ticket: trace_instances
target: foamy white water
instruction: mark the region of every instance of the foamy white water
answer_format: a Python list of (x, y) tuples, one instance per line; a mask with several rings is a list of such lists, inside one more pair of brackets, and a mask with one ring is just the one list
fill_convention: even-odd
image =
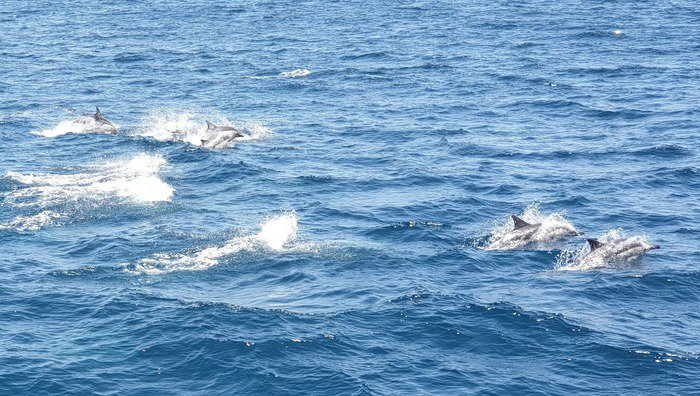
[(54, 225), (58, 219), (65, 218), (67, 214), (55, 212), (50, 210), (45, 210), (35, 215), (27, 216), (18, 216), (8, 222), (0, 223), (0, 231), (5, 231), (7, 230), (19, 232), (36, 231), (49, 225)]
[(46, 206), (84, 200), (89, 201), (99, 201), (111, 198), (122, 198), (138, 203), (145, 203), (165, 201), (171, 200), (175, 190), (169, 185), (159, 178), (158, 174), (162, 166), (166, 164), (166, 160), (160, 155), (139, 154), (129, 160), (110, 162), (104, 164), (88, 166), (85, 170), (77, 173), (63, 174), (42, 173), (32, 174), (24, 174), (16, 172), (7, 172), (5, 177), (20, 184), (9, 192), (3, 194), (6, 201), (17, 206)]
[(55, 127), (47, 129), (31, 132), (31, 133), (47, 137), (55, 137), (70, 134), (87, 134), (92, 133), (113, 134), (114, 130), (104, 125), (101, 125), (91, 117), (87, 116), (80, 116), (73, 120), (65, 120), (58, 123)]
[(294, 211), (271, 219), (261, 224), (260, 230), (257, 234), (235, 237), (222, 246), (206, 248), (191, 254), (157, 254), (152, 257), (139, 260), (136, 264), (127, 266), (126, 270), (132, 273), (159, 274), (183, 270), (204, 270), (219, 264), (221, 258), (233, 255), (242, 251), (270, 250), (284, 252), (282, 251), (296, 250), (290, 244), (296, 237), (298, 227), (297, 223), (298, 219)]
[(298, 68), (292, 71), (284, 72), (283, 72), (279, 74), (279, 77), (288, 78), (294, 78), (303, 77), (307, 76), (311, 74), (311, 71), (307, 69), (303, 68)]
[[(159, 141), (175, 141), (187, 143), (196, 146), (217, 149), (228, 148), (239, 142), (248, 142), (262, 139), (270, 134), (271, 130), (258, 123), (252, 123), (241, 125), (236, 125), (223, 116), (207, 115), (198, 112), (187, 110), (171, 110), (167, 111), (153, 111), (142, 122), (134, 135), (152, 138)], [(231, 138), (231, 131), (212, 131), (207, 128), (207, 120), (219, 126), (233, 126), (245, 136)]]
[(555, 242), (576, 232), (574, 226), (564, 218), (563, 214), (559, 213), (553, 213), (545, 216), (540, 211), (538, 204), (532, 204), (526, 208), (521, 218), (531, 224), (540, 224), (536, 231), (525, 239), (521, 238), (521, 234), (513, 232), (514, 228), (512, 220), (509, 218), (494, 225), (495, 227), (489, 234), (488, 242), (484, 248), (486, 250), (504, 250), (521, 249), (533, 244), (545, 244)]

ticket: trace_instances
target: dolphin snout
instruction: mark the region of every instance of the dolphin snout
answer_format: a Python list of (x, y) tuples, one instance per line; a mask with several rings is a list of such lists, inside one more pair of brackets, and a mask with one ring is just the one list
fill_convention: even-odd
[(660, 249), (661, 248), (660, 245), (652, 245), (650, 249), (652, 250), (656, 249)]

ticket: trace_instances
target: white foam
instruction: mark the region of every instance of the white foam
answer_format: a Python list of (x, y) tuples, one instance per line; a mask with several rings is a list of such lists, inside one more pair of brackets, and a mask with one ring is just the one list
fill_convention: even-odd
[(46, 226), (54, 224), (55, 220), (65, 217), (67, 214), (54, 212), (49, 210), (45, 210), (35, 215), (29, 216), (18, 216), (10, 221), (4, 223), (0, 223), (0, 231), (10, 230), (18, 232), (36, 231)]
[(166, 161), (162, 156), (156, 155), (139, 154), (129, 160), (90, 166), (88, 171), (69, 174), (23, 174), (15, 172), (7, 172), (5, 177), (17, 182), (21, 185), (4, 195), (5, 200), (17, 206), (45, 206), (77, 201), (99, 201), (116, 197), (126, 199), (138, 203), (158, 202), (171, 200), (175, 190), (157, 176)]
[[(58, 123), (55, 127), (43, 130), (33, 131), (30, 133), (48, 137), (55, 137), (70, 134), (81, 134), (94, 133), (111, 134), (115, 132), (113, 128), (107, 125), (101, 124), (95, 121), (94, 118), (86, 116), (80, 116), (73, 120), (65, 120)], [(114, 128), (118, 127), (114, 125)]]
[(279, 77), (286, 78), (294, 78), (303, 77), (307, 76), (311, 74), (311, 71), (307, 69), (303, 68), (298, 68), (294, 70), (293, 71), (283, 72), (278, 75)]
[(613, 30), (613, 34), (617, 36), (619, 36), (623, 33), (622, 30), (618, 29), (614, 29), (616, 30)]
[(526, 208), (521, 218), (531, 224), (542, 224), (532, 235), (525, 239), (520, 238), (519, 234), (513, 232), (513, 221), (509, 218), (494, 224), (494, 228), (489, 234), (488, 242), (484, 249), (487, 250), (504, 250), (521, 249), (530, 244), (544, 244), (553, 242), (570, 235), (576, 231), (572, 224), (566, 220), (562, 213), (553, 213), (546, 216), (541, 213), (538, 204), (532, 204)]
[(606, 245), (589, 254), (590, 248), (588, 243), (584, 244), (578, 248), (571, 248), (563, 250), (557, 258), (556, 269), (566, 271), (582, 271), (594, 269), (611, 268), (627, 265), (651, 249), (652, 245), (647, 236), (639, 236), (625, 237), (624, 232), (620, 229), (614, 229), (603, 234), (597, 239)]
[(298, 229), (297, 222), (297, 215), (293, 212), (267, 221), (261, 227), (261, 231), (257, 234), (257, 238), (266, 243), (269, 248), (276, 250), (282, 250), (284, 246), (291, 238), (295, 237)]
[(263, 139), (271, 133), (270, 129), (256, 123), (241, 125), (234, 125), (244, 136), (231, 139), (231, 131), (208, 131), (206, 121), (212, 121), (215, 125), (230, 126), (234, 124), (226, 118), (221, 116), (209, 116), (193, 111), (166, 110), (151, 112), (143, 121), (135, 133), (138, 136), (149, 137), (159, 141), (175, 141), (187, 143), (196, 146), (217, 149), (227, 148), (238, 142), (248, 142)]
[(157, 254), (152, 257), (139, 260), (136, 264), (127, 266), (125, 271), (140, 274), (161, 274), (175, 271), (186, 270), (190, 271), (199, 270), (204, 270), (219, 264), (219, 260), (223, 257), (230, 256), (243, 251), (271, 250), (279, 252), (294, 251), (306, 245), (293, 246), (289, 244), (296, 238), (298, 217), (294, 211), (268, 220), (260, 225), (260, 231), (256, 234), (232, 238), (225, 245), (216, 247), (209, 247), (190, 254)]

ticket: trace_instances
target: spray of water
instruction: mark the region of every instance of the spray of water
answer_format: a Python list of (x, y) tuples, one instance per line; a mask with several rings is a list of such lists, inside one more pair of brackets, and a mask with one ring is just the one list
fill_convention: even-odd
[(259, 233), (233, 238), (222, 246), (209, 247), (190, 254), (157, 254), (152, 257), (142, 259), (132, 265), (126, 265), (126, 272), (138, 274), (161, 274), (176, 271), (188, 270), (186, 271), (203, 270), (219, 264), (222, 258), (231, 256), (244, 251), (257, 251), (264, 250), (280, 252), (295, 251), (297, 247), (290, 243), (296, 239), (298, 218), (295, 212), (291, 212), (272, 218), (261, 224)]

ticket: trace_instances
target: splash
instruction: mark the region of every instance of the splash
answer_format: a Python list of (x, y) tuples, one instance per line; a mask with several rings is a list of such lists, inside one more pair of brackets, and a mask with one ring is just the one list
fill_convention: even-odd
[[(111, 134), (115, 131), (110, 127), (106, 125), (102, 125), (89, 116), (80, 116), (73, 120), (65, 120), (58, 123), (55, 127), (48, 129), (36, 131), (30, 133), (46, 137), (55, 137), (70, 134), (88, 134), (92, 133)], [(116, 124), (113, 127), (118, 128)]]
[(221, 258), (233, 255), (243, 251), (249, 251), (270, 250), (279, 252), (294, 251), (295, 247), (289, 245), (296, 237), (298, 227), (297, 223), (298, 219), (294, 211), (268, 220), (260, 225), (260, 231), (256, 234), (237, 237), (230, 240), (223, 246), (206, 248), (189, 255), (185, 254), (157, 254), (150, 258), (141, 259), (135, 265), (127, 265), (126, 271), (137, 274), (161, 274), (175, 271), (186, 270), (192, 271), (197, 270), (204, 270), (219, 264)]
[(535, 203), (526, 208), (521, 218), (531, 224), (539, 224), (539, 227), (529, 236), (523, 239), (522, 234), (513, 232), (513, 221), (509, 218), (505, 219), (494, 224), (494, 229), (490, 232), (486, 245), (483, 249), (488, 250), (506, 250), (521, 249), (533, 244), (538, 245), (544, 245), (553, 243), (565, 237), (570, 236), (577, 232), (571, 223), (567, 221), (561, 213), (553, 213), (546, 216), (541, 213), (539, 205)]
[[(136, 136), (148, 137), (160, 141), (170, 141), (187, 143), (195, 146), (216, 149), (221, 149), (229, 147), (238, 142), (246, 142), (260, 140), (268, 136), (271, 130), (258, 123), (252, 123), (245, 125), (235, 125), (226, 118), (221, 116), (209, 116), (190, 110), (179, 111), (175, 110), (153, 111), (143, 120), (135, 133)], [(207, 128), (206, 121), (210, 121), (217, 125), (233, 126), (245, 136), (241, 137), (231, 138), (231, 131), (214, 131)]]
[(18, 207), (37, 206), (45, 207), (79, 201), (87, 201), (98, 202), (117, 197), (137, 203), (149, 203), (171, 200), (175, 190), (158, 177), (158, 173), (166, 161), (162, 156), (156, 155), (139, 154), (130, 160), (114, 162), (93, 166), (86, 172), (67, 174), (25, 174), (14, 172), (7, 172), (4, 177), (19, 184), (16, 188), (7, 193), (3, 194), (5, 201)]
[(595, 269), (612, 268), (618, 268), (628, 266), (642, 255), (653, 248), (647, 236), (636, 236), (626, 237), (624, 233), (621, 229), (613, 229), (601, 235), (597, 240), (607, 245), (591, 253), (590, 247), (587, 243), (578, 248), (569, 248), (564, 250), (558, 255), (557, 260), (556, 269), (564, 271), (583, 271)]
[(276, 250), (283, 250), (284, 245), (292, 238), (296, 236), (298, 227), (296, 214), (292, 212), (265, 222), (261, 227), (261, 231), (257, 234), (257, 238), (264, 242), (270, 248)]
[(307, 76), (311, 74), (310, 70), (303, 68), (298, 68), (292, 71), (280, 73), (278, 76), (284, 78), (294, 78), (303, 77)]
[(14, 231), (18, 232), (37, 231), (44, 227), (54, 224), (56, 220), (66, 217), (66, 213), (61, 213), (45, 210), (35, 215), (29, 216), (17, 216), (12, 220), (4, 223), (0, 223), (0, 231)]

